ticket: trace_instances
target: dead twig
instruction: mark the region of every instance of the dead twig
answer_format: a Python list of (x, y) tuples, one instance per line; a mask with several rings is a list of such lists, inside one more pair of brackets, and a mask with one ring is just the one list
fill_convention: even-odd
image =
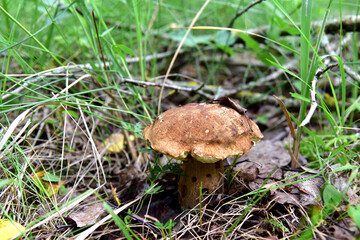
[(311, 105), (309, 111), (307, 115), (300, 125), (300, 127), (302, 127), (309, 123), (318, 105), (316, 101), (316, 90), (315, 90), (317, 83), (319, 79), (324, 73), (333, 68), (339, 65), (337, 64), (334, 64), (330, 65), (322, 70), (318, 70), (314, 77), (314, 78), (312, 82), (312, 88), (310, 89), (311, 97)]
[[(216, 98), (221, 98), (226, 96), (230, 96), (239, 92), (240, 91), (244, 91), (245, 89), (249, 89), (256, 86), (263, 86), (263, 84), (269, 84), (270, 81), (276, 79), (282, 74), (286, 72), (282, 69), (277, 69), (277, 70), (270, 74), (264, 77), (260, 78), (256, 81), (252, 81), (247, 84), (241, 84), (237, 87), (233, 89), (216, 88), (216, 92), (217, 92)], [(289, 69), (293, 67), (296, 63), (296, 61), (291, 61), (284, 65), (283, 66), (284, 69)]]
[(266, 0), (257, 0), (252, 2), (242, 10), (236, 13), (237, 14), (233, 17), (228, 25), (228, 28), (232, 28), (235, 21), (235, 20), (241, 16), (251, 8), (260, 3)]
[(98, 29), (95, 16), (95, 12), (93, 11), (92, 10), (92, 15), (95, 28), (96, 32), (96, 33), (98, 44), (99, 49), (101, 54), (101, 58), (103, 62), (103, 66), (106, 73), (108, 72), (108, 65), (106, 63), (105, 56), (102, 48), (102, 44), (101, 43)]
[[(358, 15), (354, 15), (350, 16), (344, 17), (342, 19), (338, 18), (339, 19), (333, 19), (326, 22), (324, 30), (325, 34), (339, 34), (340, 26), (341, 24), (342, 26), (342, 30), (345, 32), (352, 32), (356, 31), (359, 32), (360, 30), (360, 16)], [(251, 29), (249, 29), (246, 31), (253, 34), (249, 34), (249, 38), (250, 37), (260, 42), (264, 42), (266, 40), (258, 36), (261, 35), (265, 33), (269, 30), (271, 26), (270, 25), (266, 25)], [(323, 23), (322, 19), (321, 21), (315, 21), (311, 24), (311, 28), (314, 29), (320, 29), (323, 24)], [(288, 36), (290, 32), (286, 31), (281, 31), (279, 36)], [(300, 23), (295, 24), (300, 28)]]
[[(338, 62), (338, 59), (334, 56), (338, 56), (340, 54), (338, 53), (337, 53), (331, 48), (329, 39), (328, 38), (326, 35), (324, 35), (321, 41), (321, 43), (324, 47), (325, 49), (329, 54), (331, 59), (334, 61)], [(346, 74), (347, 74), (354, 80), (360, 83), (360, 75), (355, 72), (349, 67), (347, 65), (343, 65), (344, 70)], [(360, 22), (360, 19), (359, 20)]]
[(146, 82), (139, 80), (130, 79), (126, 78), (121, 78), (120, 84), (128, 83), (139, 86), (144, 87), (152, 86), (153, 87), (161, 87), (168, 88), (180, 91), (193, 91), (197, 88), (189, 87), (185, 87), (172, 84), (164, 84), (157, 82), (152, 82), (148, 81)]

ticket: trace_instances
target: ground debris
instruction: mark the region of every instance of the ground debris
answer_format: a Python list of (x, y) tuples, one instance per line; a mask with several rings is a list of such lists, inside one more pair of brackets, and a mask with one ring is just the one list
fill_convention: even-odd
[(328, 229), (329, 235), (332, 235), (334, 240), (335, 239), (353, 240), (357, 239), (359, 239), (354, 236), (358, 236), (360, 233), (359, 229), (357, 227), (354, 222), (351, 218), (347, 217), (339, 221), (338, 223), (330, 225), (327, 229)]
[(104, 209), (103, 204), (99, 201), (98, 201), (91, 203), (92, 204), (82, 206), (76, 209), (67, 216), (66, 219), (74, 222), (78, 228), (88, 226), (95, 223), (99, 220), (106, 214), (106, 210)]
[[(301, 181), (297, 183), (289, 185), (290, 193), (299, 195), (299, 201), (300, 205), (305, 207), (308, 206), (316, 204), (320, 201), (320, 197), (321, 195), (320, 190), (324, 182), (322, 176), (317, 176), (319, 177), (312, 178), (307, 180)], [(312, 174), (304, 173), (300, 175), (293, 178), (290, 178), (291, 177), (299, 173), (296, 172), (288, 171), (284, 174), (284, 178), (288, 178), (289, 177), (290, 179), (286, 181), (286, 182), (290, 183), (298, 180), (302, 180), (306, 178), (309, 178), (315, 176)]]
[[(314, 174), (307, 173), (303, 173), (298, 176), (299, 172), (295, 171), (286, 171), (284, 167), (288, 165), (291, 161), (289, 153), (285, 148), (283, 142), (279, 141), (263, 140), (256, 145), (250, 152), (239, 159), (240, 164), (237, 165), (234, 171), (239, 172), (238, 177), (242, 178), (248, 185), (251, 190), (255, 190), (262, 187), (271, 189), (270, 194), (275, 201), (282, 204), (289, 203), (304, 207), (315, 204), (320, 200), (320, 189), (323, 183), (322, 177), (311, 178)], [(255, 179), (249, 179), (250, 172), (258, 172), (258, 177)], [(285, 183), (290, 184), (290, 185), (280, 188), (275, 188)], [(307, 178), (311, 179), (292, 184), (294, 182)], [(279, 181), (284, 179), (289, 179), (284, 182)], [(251, 171), (251, 169), (257, 169), (257, 171)]]
[[(254, 165), (259, 168), (259, 178), (266, 179), (272, 171), (276, 166), (282, 167), (287, 165), (291, 162), (290, 156), (288, 152), (284, 147), (283, 141), (262, 140), (253, 147), (248, 154), (242, 156), (238, 161), (239, 163), (235, 169), (237, 171), (244, 166)], [(282, 174), (281, 167), (274, 172), (272, 176), (274, 178), (280, 178)]]

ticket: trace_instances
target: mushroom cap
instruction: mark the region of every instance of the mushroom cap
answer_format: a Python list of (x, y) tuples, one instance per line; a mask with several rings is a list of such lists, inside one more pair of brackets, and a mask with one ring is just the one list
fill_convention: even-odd
[(186, 160), (189, 154), (198, 161), (205, 163), (213, 163), (231, 156), (247, 153), (255, 143), (259, 141), (263, 136), (258, 127), (253, 121), (249, 119), (249, 124), (246, 116), (229, 107), (220, 104), (200, 103), (191, 103), (181, 107), (171, 109), (159, 115), (153, 123), (145, 128), (143, 134), (144, 139), (150, 143), (152, 148), (157, 151), (180, 160)]

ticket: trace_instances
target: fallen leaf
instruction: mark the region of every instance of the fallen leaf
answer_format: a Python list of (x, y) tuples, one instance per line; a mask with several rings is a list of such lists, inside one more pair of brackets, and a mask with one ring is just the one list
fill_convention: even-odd
[(354, 235), (351, 233), (350, 233), (345, 229), (335, 225), (329, 227), (329, 231), (331, 232), (334, 239), (354, 240), (356, 239)]
[(25, 229), (25, 227), (18, 223), (14, 221), (10, 221), (9, 219), (0, 219), (0, 231), (1, 235), (0, 236), (0, 240), (6, 240), (19, 236)]
[(122, 169), (115, 169), (113, 170), (113, 174), (117, 176), (119, 179), (118, 184), (119, 182), (119, 186), (122, 186), (129, 182), (133, 179), (136, 179), (139, 175), (140, 177), (140, 172), (135, 166), (131, 165), (128, 166)]
[(106, 211), (103, 206), (101, 202), (96, 202), (90, 205), (83, 206), (71, 213), (66, 217), (66, 219), (71, 220), (75, 223), (77, 227), (81, 228), (95, 223), (99, 220), (102, 215), (106, 213)]
[(44, 190), (50, 196), (59, 192), (59, 190), (64, 190), (61, 188), (64, 188), (63, 183), (64, 185), (65, 181), (61, 181), (60, 178), (45, 171), (42, 171), (38, 172), (34, 175), (32, 177), (35, 182), (39, 188), (39, 189)]
[(358, 236), (359, 236), (360, 230), (356, 225), (351, 218), (347, 217), (340, 220), (338, 220), (336, 225), (330, 225), (328, 228), (329, 232), (333, 235), (333, 239), (341, 239), (352, 240), (359, 239), (355, 237)]
[[(271, 172), (277, 164), (280, 167), (288, 165), (291, 160), (288, 152), (285, 148), (283, 142), (280, 141), (262, 140), (253, 147), (250, 152), (242, 156), (238, 161), (241, 164), (237, 164), (235, 171), (237, 171), (245, 165), (254, 165), (255, 162), (259, 170), (259, 177), (266, 179)], [(276, 179), (280, 179), (282, 176), (282, 172), (280, 168), (275, 171), (275, 173), (271, 176)], [(251, 161), (246, 163), (246, 160)], [(240, 162), (245, 161), (242, 163)]]
[(299, 196), (285, 192), (279, 191), (275, 191), (272, 197), (274, 200), (276, 202), (280, 204), (286, 204), (284, 203), (300, 206), (299, 200)]
[(109, 136), (109, 137), (104, 140), (104, 146), (106, 146), (109, 153), (117, 153), (121, 152), (124, 148), (124, 135), (120, 133), (114, 133)]
[(239, 174), (238, 172), (239, 177), (243, 179), (246, 182), (251, 182), (256, 180), (259, 174), (259, 170), (257, 166), (253, 165), (249, 165), (251, 166), (247, 166), (240, 170)]
[[(296, 192), (299, 196), (299, 201), (302, 206), (306, 206), (313, 205), (317, 204), (320, 201), (321, 197), (321, 193), (320, 189), (322, 186), (324, 182), (324, 181), (321, 175), (317, 177), (313, 178), (299, 182), (295, 184), (289, 185), (295, 187)], [(307, 178), (313, 176), (313, 174), (305, 173), (290, 179), (285, 182), (289, 183)], [(295, 175), (299, 172), (289, 171), (284, 174), (284, 178), (289, 178)]]

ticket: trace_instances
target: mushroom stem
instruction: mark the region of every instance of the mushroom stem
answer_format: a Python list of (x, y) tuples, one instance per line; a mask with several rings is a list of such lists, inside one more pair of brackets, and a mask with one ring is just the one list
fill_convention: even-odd
[(208, 194), (214, 192), (219, 185), (221, 186), (220, 192), (221, 190), (222, 192), (223, 180), (222, 174), (224, 170), (222, 159), (215, 163), (203, 163), (196, 160), (188, 157), (187, 161), (184, 161), (183, 168), (183, 174), (180, 178), (178, 188), (180, 205), (185, 209), (189, 209), (195, 207), (199, 203), (200, 199), (200, 187), (202, 187), (202, 193)]

